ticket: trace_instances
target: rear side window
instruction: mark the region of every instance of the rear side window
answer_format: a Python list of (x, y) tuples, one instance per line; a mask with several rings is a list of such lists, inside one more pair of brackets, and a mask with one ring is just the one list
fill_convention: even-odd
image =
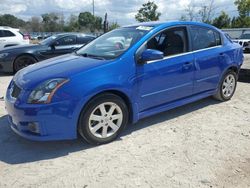
[(3, 32), (3, 37), (14, 37), (16, 35), (10, 31), (6, 30), (1, 31)]
[(77, 40), (77, 44), (86, 44), (90, 42), (95, 38), (92, 37), (78, 37)]
[(197, 50), (209, 48), (221, 45), (221, 37), (219, 33), (211, 29), (200, 27), (193, 27), (191, 28), (191, 32), (193, 48), (194, 51)]
[(0, 30), (0, 38), (3, 37), (3, 30)]

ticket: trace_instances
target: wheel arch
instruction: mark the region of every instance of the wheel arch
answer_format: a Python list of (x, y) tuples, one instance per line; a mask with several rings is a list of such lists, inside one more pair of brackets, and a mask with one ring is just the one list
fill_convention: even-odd
[[(105, 89), (107, 90), (103, 90), (99, 92), (88, 98), (87, 102), (85, 103), (81, 109), (81, 111), (84, 110), (87, 104), (96, 97), (100, 95), (102, 95), (106, 93), (110, 93), (115, 95), (121, 98), (125, 103), (128, 109), (129, 113), (129, 123), (133, 122), (133, 111), (134, 113), (132, 102), (129, 96), (124, 92), (120, 90), (116, 89)], [(80, 117), (80, 113), (79, 115), (78, 119)]]
[(239, 68), (236, 66), (231, 66), (226, 70), (229, 71), (227, 70), (231, 70), (234, 71), (237, 75), (239, 72)]

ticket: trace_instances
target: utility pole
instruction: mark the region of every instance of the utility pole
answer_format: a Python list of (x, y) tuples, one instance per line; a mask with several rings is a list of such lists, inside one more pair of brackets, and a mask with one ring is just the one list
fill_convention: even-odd
[(92, 0), (93, 10), (93, 16), (95, 16), (95, 4), (94, 0)]

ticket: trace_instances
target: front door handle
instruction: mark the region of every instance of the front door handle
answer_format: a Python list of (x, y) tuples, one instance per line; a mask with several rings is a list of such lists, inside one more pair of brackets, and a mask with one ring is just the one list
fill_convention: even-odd
[(191, 66), (192, 68), (193, 64), (192, 62), (187, 62), (183, 64), (183, 69), (185, 70), (190, 69)]

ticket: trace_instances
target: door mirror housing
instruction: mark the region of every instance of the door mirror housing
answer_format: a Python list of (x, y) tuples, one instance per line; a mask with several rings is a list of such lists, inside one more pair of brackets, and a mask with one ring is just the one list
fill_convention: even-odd
[(163, 59), (164, 57), (164, 56), (163, 52), (162, 52), (158, 50), (150, 49), (148, 49), (144, 51), (141, 55), (141, 61), (144, 62), (150, 61)]

